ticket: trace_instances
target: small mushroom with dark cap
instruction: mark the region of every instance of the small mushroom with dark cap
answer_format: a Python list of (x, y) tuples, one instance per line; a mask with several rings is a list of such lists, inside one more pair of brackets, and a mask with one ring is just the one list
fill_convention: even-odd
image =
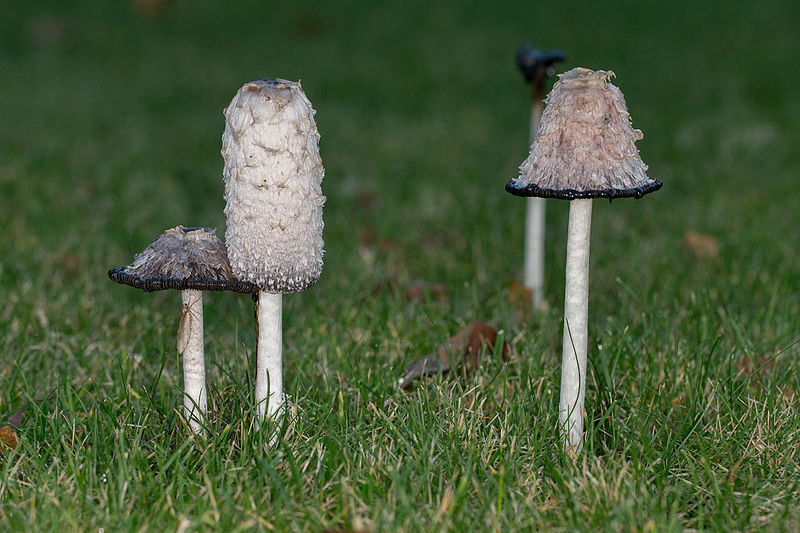
[(252, 283), (235, 280), (229, 263), (225, 246), (216, 236), (214, 229), (178, 226), (167, 230), (135, 258), (131, 265), (110, 269), (109, 276), (113, 281), (135, 287), (148, 292), (168, 289), (181, 290), (182, 308), (177, 338), (177, 349), (183, 358), (184, 380), (184, 411), (186, 419), (194, 433), (201, 433), (207, 407), (207, 397), (204, 360), (202, 291), (231, 291), (241, 293), (252, 293), (256, 288)]
[[(526, 203), (526, 213), (523, 274), (523, 283), (530, 292), (534, 308), (545, 308), (544, 291), (545, 198), (529, 197)], [(532, 95), (530, 129), (530, 143), (534, 142), (536, 133), (542, 114), (545, 83), (546, 79), (555, 75), (555, 64), (564, 61), (565, 57), (563, 50), (542, 50), (523, 45), (517, 52), (516, 58), (518, 67), (527, 81), (533, 85)]]
[(566, 199), (570, 201), (567, 247), (565, 300), (559, 423), (567, 447), (577, 453), (582, 450), (588, 333), (588, 278), (592, 204), (592, 198), (637, 198), (661, 188), (663, 182), (646, 176), (647, 167), (641, 159), (634, 143), (643, 137), (642, 132), (633, 128), (622, 91), (608, 81), (615, 74), (610, 71), (594, 71), (584, 68), (576, 68), (561, 75), (547, 99), (545, 108), (530, 154), (520, 168), (520, 176), (506, 185), (506, 190), (513, 195)]

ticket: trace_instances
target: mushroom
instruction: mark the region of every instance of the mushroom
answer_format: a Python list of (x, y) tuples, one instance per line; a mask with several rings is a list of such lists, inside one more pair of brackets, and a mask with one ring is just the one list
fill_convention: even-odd
[(325, 199), (320, 188), (324, 172), (318, 148), (319, 134), (313, 117), (315, 112), (298, 82), (268, 78), (247, 83), (241, 87), (224, 112), (226, 124), (222, 140), (227, 224), (226, 243), (234, 276), (258, 286), (258, 297), (256, 303), (257, 334), (255, 399), (260, 422), (266, 417), (278, 421), (284, 400), (282, 378), (282, 294), (302, 291), (317, 282), (323, 263), (322, 210)]
[(204, 359), (202, 291), (219, 291), (228, 290), (240, 293), (249, 293), (256, 290), (251, 283), (235, 280), (229, 264), (225, 247), (215, 234), (215, 230), (201, 227), (184, 227), (179, 225), (166, 231), (136, 257), (131, 265), (110, 269), (108, 275), (113, 281), (138, 288), (147, 292), (170, 289), (181, 290), (182, 306), (177, 338), (177, 351), (183, 358), (184, 380), (184, 415), (193, 433), (202, 433), (207, 407), (207, 397)]
[[(545, 307), (544, 292), (545, 202), (545, 198), (529, 197), (526, 203), (526, 213), (523, 278), (524, 286), (530, 291), (533, 307), (540, 309)], [(528, 83), (533, 85), (530, 128), (530, 142), (533, 144), (542, 112), (545, 80), (555, 74), (555, 63), (565, 61), (564, 53), (560, 50), (539, 50), (526, 45), (517, 50), (517, 65)]]
[(647, 167), (640, 158), (635, 142), (643, 138), (640, 130), (633, 129), (623, 93), (608, 80), (615, 74), (610, 71), (594, 71), (579, 67), (560, 75), (546, 101), (546, 107), (529, 155), (520, 168), (520, 176), (506, 184), (506, 190), (516, 196), (570, 199), (567, 247), (565, 300), (559, 423), (562, 436), (568, 448), (577, 453), (582, 449), (588, 330), (588, 279), (590, 228), (593, 198), (637, 198), (661, 188), (662, 181), (646, 177)]

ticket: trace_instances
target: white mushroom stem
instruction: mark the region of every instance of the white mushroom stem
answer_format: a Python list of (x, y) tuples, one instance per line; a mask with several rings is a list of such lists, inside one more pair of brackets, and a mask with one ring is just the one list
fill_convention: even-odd
[[(545, 208), (545, 198), (529, 197), (526, 202), (526, 217), (524, 255), (524, 264), (523, 281), (525, 286), (531, 293), (533, 308), (542, 308), (544, 304), (543, 293), (544, 276)], [(531, 112), (530, 139), (532, 144), (535, 140), (536, 133), (542, 113), (543, 103), (538, 90), (534, 95)]]
[(592, 206), (592, 199), (577, 199), (570, 202), (566, 265), (566, 278), (561, 387), (560, 393), (559, 424), (562, 437), (567, 447), (577, 454), (581, 451), (583, 444), (585, 387), (587, 373), (589, 258)]
[(278, 423), (283, 402), (282, 375), (282, 293), (273, 294), (262, 290), (259, 294), (257, 304), (257, 320), (258, 330), (255, 393), (255, 399), (257, 406), (258, 420), (263, 421), (266, 417)]
[(178, 333), (178, 351), (183, 355), (184, 385), (184, 411), (185, 417), (192, 431), (197, 434), (202, 433), (207, 409), (207, 393), (205, 380), (203, 308), (202, 291), (198, 290), (181, 290), (183, 304), (181, 318)]
[(524, 285), (530, 291), (533, 308), (541, 308), (543, 300), (544, 254), (545, 198), (529, 197), (526, 202), (526, 232), (524, 254)]

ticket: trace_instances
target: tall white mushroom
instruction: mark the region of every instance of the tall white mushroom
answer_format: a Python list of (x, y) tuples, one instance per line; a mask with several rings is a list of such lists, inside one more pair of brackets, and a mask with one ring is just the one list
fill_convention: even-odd
[[(532, 304), (535, 309), (541, 309), (546, 307), (544, 296), (544, 286), (545, 216), (546, 206), (544, 197), (528, 197), (526, 203), (526, 211), (523, 277), (524, 286), (530, 291)], [(564, 61), (564, 53), (560, 50), (552, 50), (544, 51), (523, 45), (517, 52), (517, 65), (525, 78), (533, 86), (531, 108), (530, 133), (530, 143), (533, 144), (542, 114), (545, 80), (555, 74), (555, 63)]]
[(267, 417), (277, 420), (284, 400), (282, 378), (282, 294), (302, 291), (315, 283), (320, 276), (323, 262), (322, 209), (325, 199), (320, 188), (324, 172), (318, 148), (319, 135), (314, 119), (315, 112), (298, 82), (268, 78), (247, 83), (241, 87), (225, 111), (226, 126), (222, 139), (227, 224), (226, 243), (233, 273), (238, 279), (251, 282), (259, 287), (256, 311), (258, 334), (255, 397), (260, 421)]
[(641, 197), (662, 187), (662, 181), (647, 178), (646, 168), (634, 143), (642, 138), (642, 132), (633, 128), (622, 91), (608, 81), (615, 74), (610, 71), (594, 71), (579, 67), (560, 75), (546, 101), (546, 106), (530, 154), (520, 168), (520, 176), (506, 185), (506, 190), (513, 195), (568, 199), (570, 203), (566, 266), (566, 279), (559, 425), (567, 447), (578, 453), (583, 447), (584, 401), (587, 372), (588, 317), (588, 280), (590, 229), (593, 198)]
[(254, 292), (253, 284), (234, 279), (223, 243), (217, 238), (212, 228), (178, 226), (167, 230), (139, 254), (131, 265), (111, 269), (108, 274), (113, 281), (138, 288), (147, 292), (170, 289), (181, 290), (182, 306), (177, 338), (177, 351), (183, 358), (184, 382), (184, 416), (193, 433), (201, 433), (207, 411), (207, 392), (205, 378), (203, 327), (203, 304), (202, 291), (230, 291), (242, 293)]

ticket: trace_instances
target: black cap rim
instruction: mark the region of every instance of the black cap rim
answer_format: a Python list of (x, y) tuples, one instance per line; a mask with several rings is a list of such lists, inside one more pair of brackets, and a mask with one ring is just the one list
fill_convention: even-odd
[(256, 293), (260, 289), (254, 284), (246, 281), (228, 280), (153, 278), (144, 279), (126, 272), (124, 267), (115, 267), (108, 271), (109, 278), (113, 281), (149, 292), (161, 290), (190, 290), (213, 291), (230, 291), (238, 293)]
[(607, 198), (611, 200), (618, 198), (626, 198), (630, 197), (638, 199), (647, 194), (661, 189), (663, 181), (655, 179), (648, 183), (638, 187), (627, 189), (580, 190), (574, 189), (562, 189), (558, 190), (539, 187), (538, 185), (532, 184), (525, 187), (518, 187), (513, 183), (517, 180), (512, 180), (507, 183), (505, 187), (506, 191), (513, 195), (521, 197), (534, 197), (564, 199), (569, 200), (580, 199)]

